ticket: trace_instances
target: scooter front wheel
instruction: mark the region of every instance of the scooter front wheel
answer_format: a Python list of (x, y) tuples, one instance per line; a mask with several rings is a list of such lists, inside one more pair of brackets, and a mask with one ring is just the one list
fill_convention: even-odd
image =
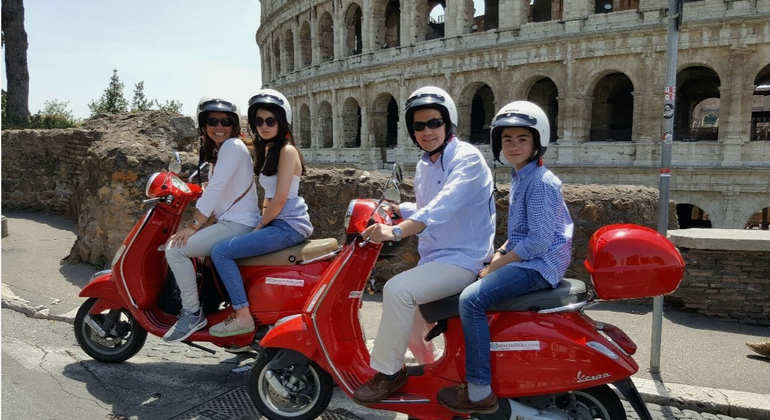
[(97, 298), (89, 298), (79, 309), (75, 318), (74, 325), (75, 336), (81, 348), (90, 356), (96, 360), (108, 363), (117, 363), (125, 361), (137, 353), (143, 347), (148, 333), (125, 308), (109, 310), (103, 313), (91, 314), (91, 309), (98, 300)]
[(273, 350), (264, 350), (260, 355), (254, 365), (249, 383), (249, 393), (259, 413), (271, 420), (308, 420), (317, 418), (328, 406), (333, 392), (333, 382), (330, 375), (313, 362), (296, 353), (292, 362), (285, 362), (274, 356), (281, 353)]

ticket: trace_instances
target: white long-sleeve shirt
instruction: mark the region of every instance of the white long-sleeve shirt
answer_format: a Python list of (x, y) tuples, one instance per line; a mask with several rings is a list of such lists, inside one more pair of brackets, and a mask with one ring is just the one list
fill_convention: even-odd
[[(228, 139), (220, 146), (216, 165), (211, 168), (208, 186), (196, 204), (196, 208), (207, 217), (213, 214), (217, 219), (230, 221), (253, 227), (257, 226), (260, 219), (256, 186), (254, 182), (253, 162), (247, 146), (239, 139), (234, 137)], [(248, 191), (237, 203), (233, 204), (248, 188)]]

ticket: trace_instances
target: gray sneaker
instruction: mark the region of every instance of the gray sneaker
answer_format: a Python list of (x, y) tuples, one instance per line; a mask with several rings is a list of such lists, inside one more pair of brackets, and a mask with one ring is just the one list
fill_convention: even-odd
[(196, 331), (206, 326), (207, 320), (201, 309), (194, 313), (183, 309), (177, 321), (166, 333), (163, 337), (163, 340), (167, 342), (179, 342), (184, 340)]

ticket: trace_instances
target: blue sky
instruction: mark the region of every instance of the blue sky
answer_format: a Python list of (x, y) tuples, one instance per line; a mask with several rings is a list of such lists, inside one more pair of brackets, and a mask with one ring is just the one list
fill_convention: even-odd
[[(85, 118), (90, 114), (87, 104), (101, 95), (107, 86), (113, 68), (117, 68), (124, 86), (124, 95), (130, 103), (135, 83), (143, 80), (145, 96), (163, 101), (173, 99), (183, 102), (182, 114), (193, 115), (199, 98), (203, 96), (221, 96), (229, 98), (242, 108), (261, 83), (259, 51), (254, 38), (259, 24), (259, 0), (231, 0), (224, 2), (182, 0), (76, 0), (63, 2), (52, 0), (25, 0), (25, 26), (29, 40), (28, 58), (30, 77), (29, 109), (33, 113), (42, 108), (45, 101), (51, 99), (66, 100), (76, 117)], [(4, 89), (6, 85), (4, 63), (2, 76)]]

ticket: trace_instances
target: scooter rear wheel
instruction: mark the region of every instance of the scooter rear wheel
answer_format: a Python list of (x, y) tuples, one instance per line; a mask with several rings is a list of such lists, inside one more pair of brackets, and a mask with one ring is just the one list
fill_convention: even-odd
[[(137, 353), (144, 345), (147, 335), (147, 331), (141, 327), (128, 310), (122, 308), (99, 314), (89, 314), (93, 305), (97, 302), (98, 298), (89, 298), (79, 309), (75, 318), (74, 325), (75, 336), (81, 348), (90, 356), (96, 360), (108, 363), (117, 363), (125, 361)], [(97, 332), (94, 326), (104, 329), (105, 321), (111, 316), (116, 320), (103, 337)]]
[(626, 413), (618, 396), (609, 386), (605, 385), (595, 387), (571, 392), (574, 399), (570, 405), (569, 414), (575, 418), (582, 419), (626, 420)]
[[(287, 367), (278, 367), (274, 359), (277, 351), (267, 349), (262, 352), (253, 366), (251, 376), (249, 380), (249, 394), (259, 413), (271, 420), (308, 420), (317, 418), (328, 406), (333, 392), (333, 382), (331, 376), (310, 360), (305, 359), (303, 363), (293, 364)], [(298, 376), (297, 371), (301, 372)]]

